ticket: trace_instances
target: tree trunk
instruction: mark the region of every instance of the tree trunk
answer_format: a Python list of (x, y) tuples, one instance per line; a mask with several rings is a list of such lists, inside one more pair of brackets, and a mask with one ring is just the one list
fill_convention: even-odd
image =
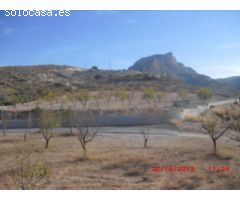
[(22, 179), (21, 185), (21, 189), (24, 190), (25, 190), (25, 188), (23, 180)]
[(182, 99), (181, 109), (182, 113), (184, 109), (184, 99)]
[(83, 152), (83, 157), (85, 161), (87, 158), (87, 154), (86, 147)]
[(145, 138), (144, 141), (144, 148), (148, 147), (147, 146), (148, 139)]
[(213, 145), (214, 149), (214, 153), (216, 156), (217, 152), (217, 147), (216, 140), (212, 137)]
[(17, 107), (16, 109), (17, 105), (15, 105), (15, 121), (17, 118)]
[(24, 135), (24, 142), (26, 142), (27, 138), (27, 133), (29, 132), (30, 124), (30, 110), (28, 113), (27, 126), (27, 128)]
[(148, 106), (150, 107), (150, 100), (147, 99)]
[(3, 107), (2, 105), (1, 114), (1, 119), (3, 123), (3, 116), (4, 118), (3, 113)]
[[(5, 127), (3, 127), (3, 136), (7, 135), (6, 134), (5, 131)], [(5, 126), (4, 124), (3, 126)]]
[(26, 142), (27, 138), (27, 132), (25, 130), (24, 137), (24, 142)]
[(86, 160), (87, 158), (87, 151), (85, 142), (83, 142), (85, 141), (81, 142), (81, 144), (83, 151), (83, 159)]
[(49, 141), (49, 139), (46, 139), (45, 148), (48, 149)]
[(1, 116), (2, 120), (1, 118), (2, 124), (2, 130), (4, 137), (5, 135), (5, 126), (4, 117), (3, 106), (1, 112)]

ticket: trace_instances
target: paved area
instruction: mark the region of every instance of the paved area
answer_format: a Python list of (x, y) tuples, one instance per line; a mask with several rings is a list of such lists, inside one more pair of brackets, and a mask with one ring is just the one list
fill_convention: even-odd
[[(184, 137), (204, 137), (208, 136), (202, 133), (192, 132), (181, 132), (177, 130), (171, 129), (173, 130), (167, 129), (162, 129), (158, 127), (150, 126), (143, 126), (145, 127), (140, 126), (138, 127), (103, 127), (99, 128), (98, 133), (99, 135), (112, 134), (125, 134), (132, 135), (141, 134), (143, 130), (148, 131), (150, 135), (167, 136), (173, 137), (171, 136)], [(26, 129), (8, 129), (7, 132), (7, 134), (21, 134), (25, 133)], [(67, 128), (58, 128), (53, 131), (54, 132), (60, 134), (69, 133), (69, 129)], [(33, 134), (37, 132), (40, 129), (30, 129), (29, 132)], [(77, 132), (75, 129), (74, 132)]]

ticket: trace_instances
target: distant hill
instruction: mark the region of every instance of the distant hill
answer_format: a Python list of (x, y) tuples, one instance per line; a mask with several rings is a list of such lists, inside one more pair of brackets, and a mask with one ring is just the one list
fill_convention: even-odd
[(71, 84), (69, 82), (74, 73), (83, 71), (83, 69), (77, 68), (71, 66), (61, 65), (36, 65), (32, 66), (12, 66), (0, 67), (0, 104), (10, 104), (20, 98), (28, 101), (36, 99), (44, 95), (48, 89), (51, 90), (53, 89), (57, 91), (69, 87), (67, 86)]
[(129, 67), (129, 70), (134, 70), (143, 72), (154, 73), (159, 73), (163, 75), (173, 76), (177, 78), (183, 74), (198, 74), (192, 68), (184, 66), (184, 64), (178, 62), (173, 54), (174, 53), (168, 52), (170, 53), (163, 54), (159, 54), (141, 58), (132, 65), (134, 66)]
[(13, 104), (17, 99), (21, 99), (21, 101), (32, 101), (45, 96), (48, 91), (54, 91), (60, 95), (81, 88), (87, 88), (90, 90), (95, 90), (102, 88), (114, 90), (118, 87), (123, 87), (131, 89), (135, 89), (144, 86), (154, 87), (166, 91), (177, 91), (184, 83), (181, 81), (166, 77), (160, 77), (139, 72), (130, 72), (126, 70), (107, 70), (89, 69), (89, 70), (63, 65), (38, 65), (34, 66), (16, 66), (0, 67), (0, 105), (5, 104), (3, 105)]
[(235, 76), (231, 77), (225, 78), (216, 79), (218, 82), (230, 85), (233, 87), (238, 88), (236, 89), (240, 89), (240, 76)]
[(146, 57), (142, 58), (137, 61), (130, 67), (129, 66), (129, 70), (133, 70), (148, 73), (156, 74), (156, 73), (161, 75), (162, 76), (166, 76), (186, 81), (186, 83), (197, 86), (206, 86), (215, 85), (216, 83), (214, 80), (209, 77), (205, 75), (198, 74), (195, 70), (190, 67), (185, 66), (183, 63), (178, 62), (173, 54), (174, 53), (168, 52), (170, 53), (163, 54), (159, 54)]
[(144, 86), (154, 88), (162, 91), (177, 92), (183, 87), (187, 87), (191, 90), (196, 92), (199, 87), (206, 86), (211, 88), (215, 94), (230, 96), (235, 95), (239, 95), (240, 87), (240, 77), (232, 77), (224, 79), (212, 79), (207, 76), (199, 74), (191, 68), (187, 67), (183, 64), (178, 62), (171, 52), (166, 54), (160, 55), (160, 54), (142, 58), (127, 70), (101, 70), (96, 67), (91, 69), (84, 69), (71, 66), (61, 65), (46, 65), (24, 66), (12, 66), (0, 67), (0, 104), (14, 104), (18, 98), (23, 99), (20, 101), (29, 101), (41, 98), (49, 91), (53, 91), (60, 95), (82, 88), (87, 88), (92, 91), (101, 88), (114, 91), (117, 88), (128, 88), (134, 90), (139, 89)]

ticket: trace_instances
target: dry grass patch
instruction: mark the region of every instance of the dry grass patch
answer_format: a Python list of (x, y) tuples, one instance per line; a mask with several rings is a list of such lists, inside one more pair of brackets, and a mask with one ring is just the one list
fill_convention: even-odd
[(199, 115), (195, 114), (191, 114), (189, 113), (185, 115), (183, 120), (186, 121), (195, 122), (199, 122), (201, 120)]

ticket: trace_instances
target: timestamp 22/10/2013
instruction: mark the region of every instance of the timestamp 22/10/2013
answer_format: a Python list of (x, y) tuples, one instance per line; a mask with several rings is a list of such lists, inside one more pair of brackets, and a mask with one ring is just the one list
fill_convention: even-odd
[[(190, 166), (180, 165), (178, 166), (151, 166), (151, 172), (157, 173), (160, 172), (194, 172), (198, 169), (195, 168), (197, 167), (193, 165)], [(213, 165), (212, 165), (208, 167), (208, 171), (211, 172), (218, 172), (216, 171), (225, 172), (230, 171), (230, 167), (226, 165), (217, 166)]]

